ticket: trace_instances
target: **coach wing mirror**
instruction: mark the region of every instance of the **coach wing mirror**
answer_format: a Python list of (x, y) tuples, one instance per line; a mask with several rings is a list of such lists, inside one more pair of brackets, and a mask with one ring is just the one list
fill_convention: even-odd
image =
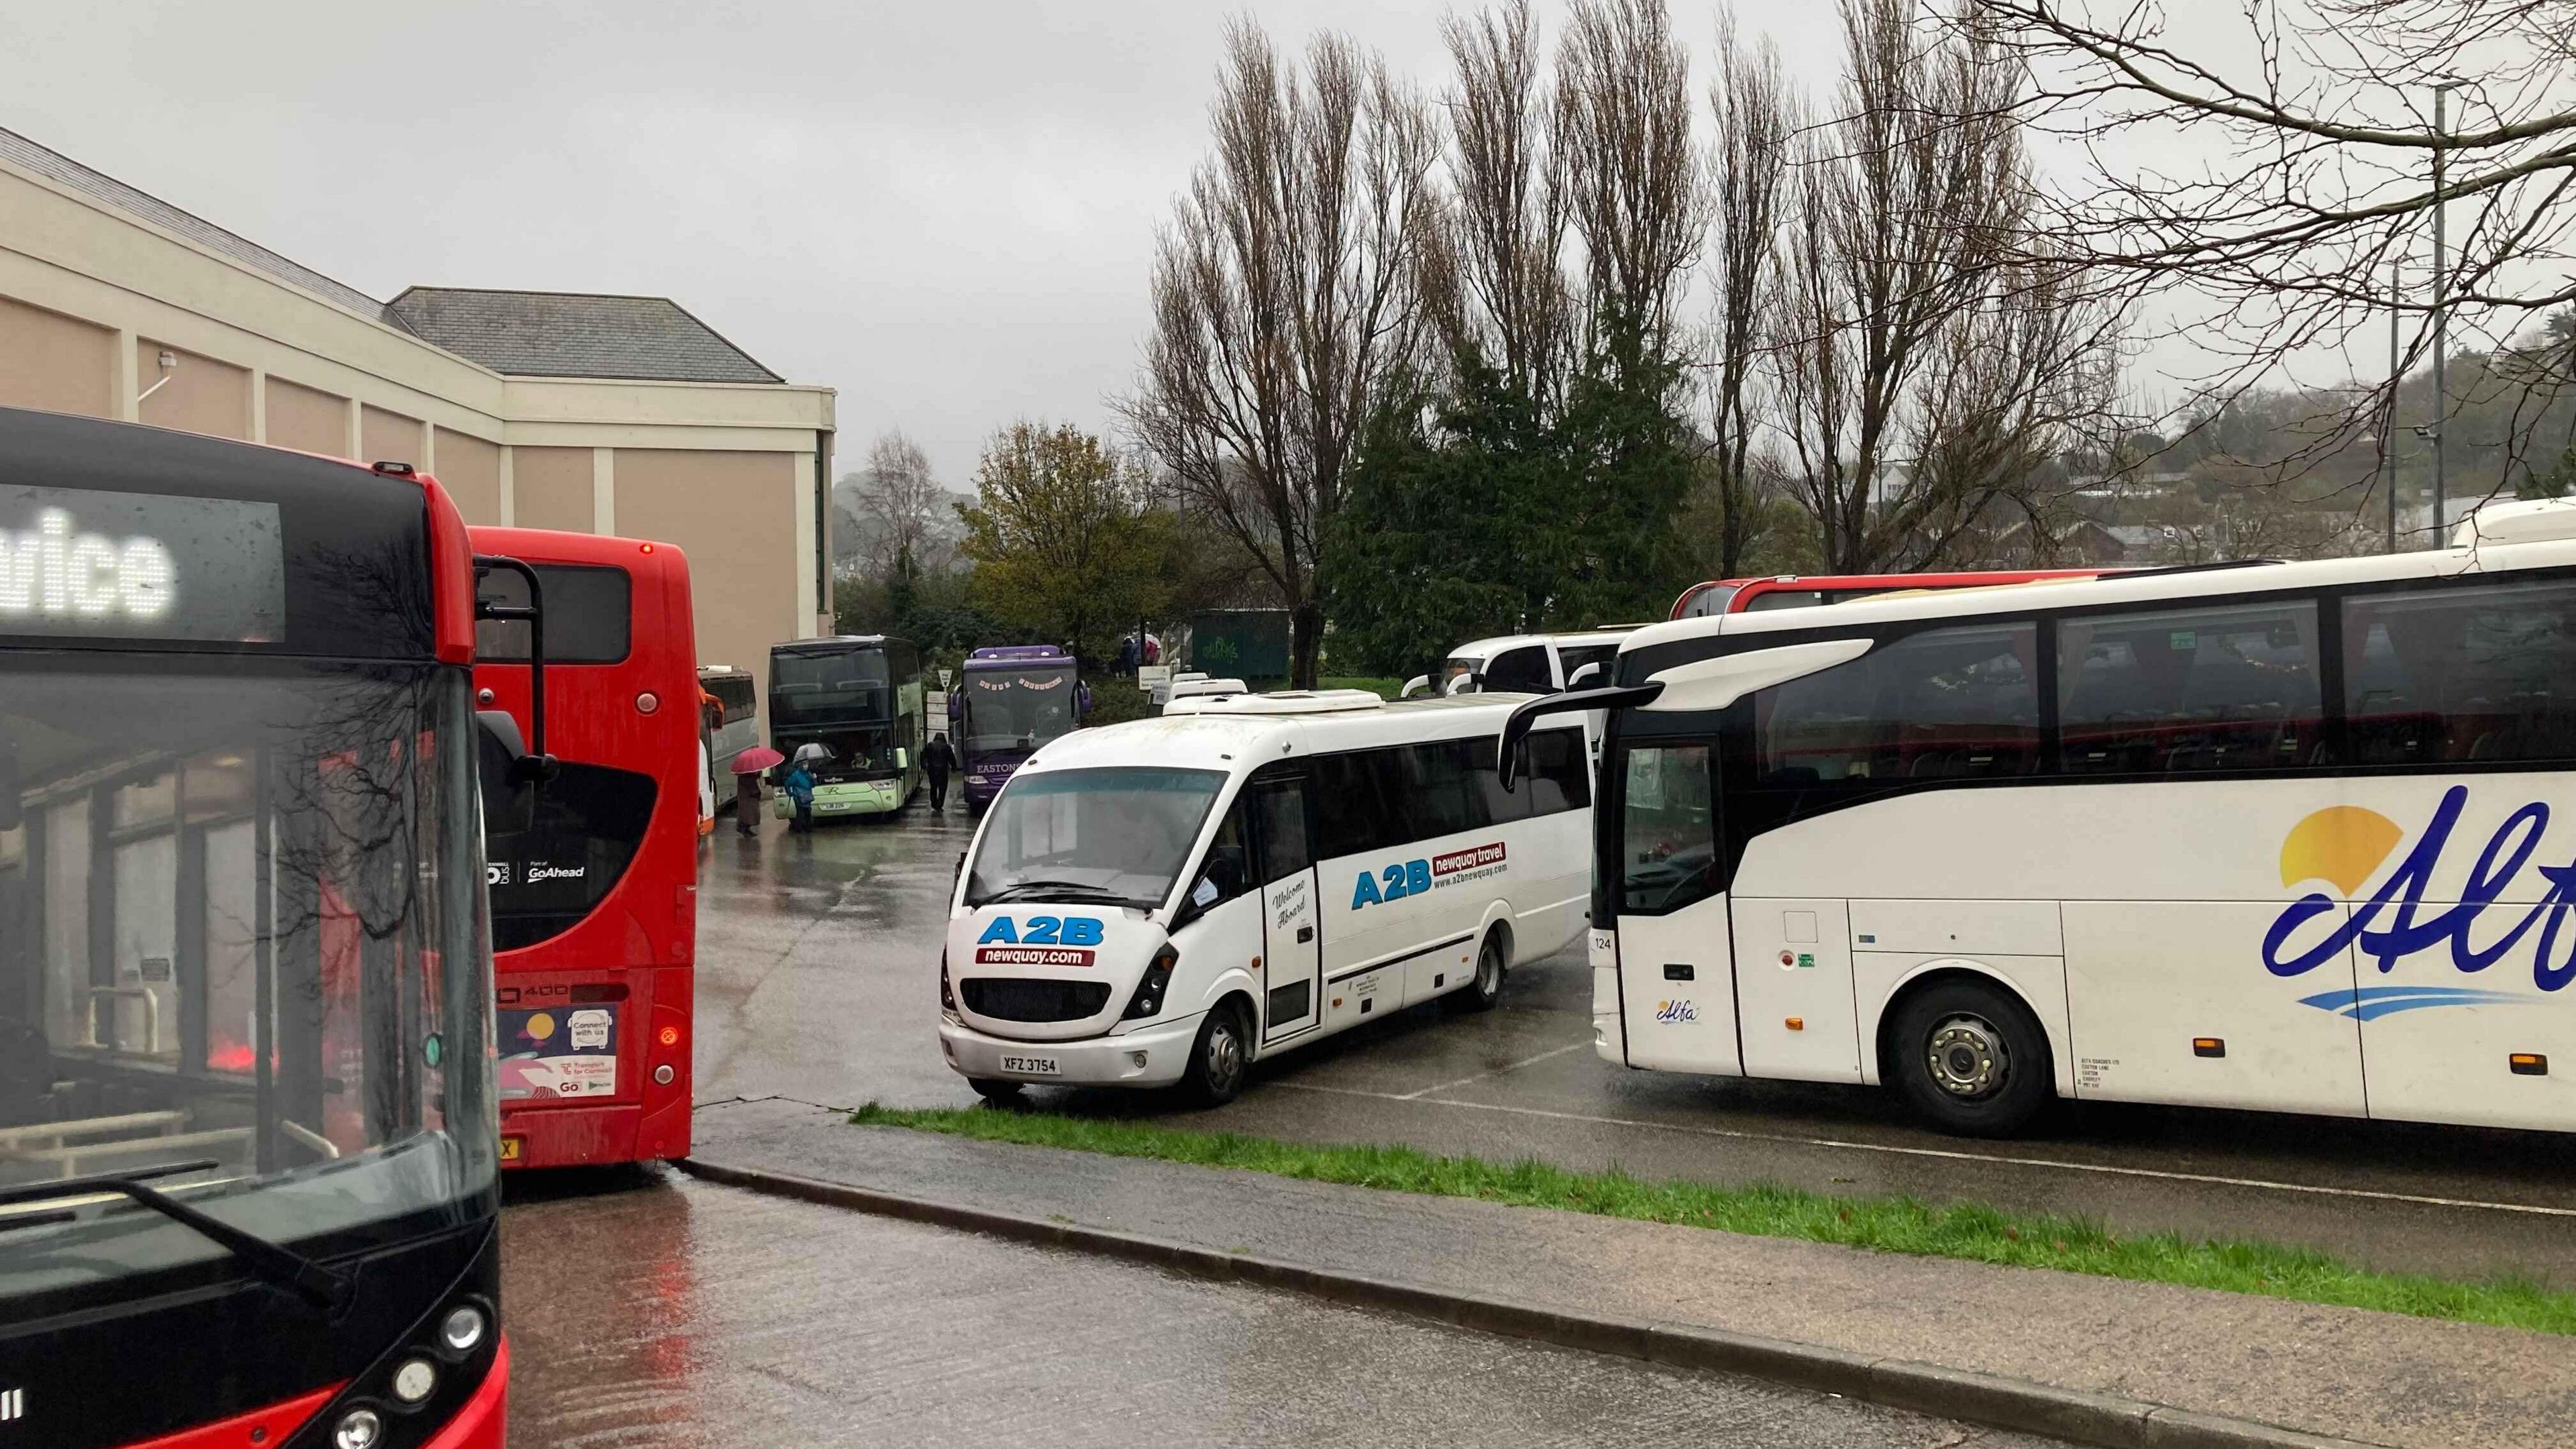
[[(546, 750), (546, 673), (542, 589), (535, 571), (523, 561), (502, 556), (478, 555), (473, 560), (477, 582), (475, 606), (477, 621), (525, 622), (529, 631), (528, 665), (530, 673), (530, 736), (525, 749), (517, 751), (507, 770), (511, 783), (543, 786), (557, 772), (557, 762)], [(494, 571), (514, 574), (524, 583), (528, 602), (522, 606), (485, 596), (479, 584)], [(515, 741), (517, 733), (514, 724), (510, 735)]]
[(1482, 691), (1482, 675), (1474, 672), (1462, 672), (1449, 680), (1442, 693), (1447, 696), (1453, 697)]
[(1566, 689), (1571, 690), (1580, 690), (1599, 686), (1607, 678), (1603, 664), (1597, 661), (1580, 666), (1567, 682)]
[(1428, 675), (1418, 675), (1406, 680), (1399, 694), (1399, 699), (1409, 699), (1430, 694), (1431, 683)]

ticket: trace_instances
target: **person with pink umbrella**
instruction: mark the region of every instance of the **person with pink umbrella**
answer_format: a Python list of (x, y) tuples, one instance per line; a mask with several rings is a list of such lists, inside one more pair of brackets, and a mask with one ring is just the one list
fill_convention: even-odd
[(760, 794), (758, 781), (760, 773), (783, 762), (784, 758), (778, 751), (764, 746), (753, 746), (742, 751), (735, 757), (732, 766), (736, 781), (735, 795), (738, 833), (745, 837), (756, 836)]

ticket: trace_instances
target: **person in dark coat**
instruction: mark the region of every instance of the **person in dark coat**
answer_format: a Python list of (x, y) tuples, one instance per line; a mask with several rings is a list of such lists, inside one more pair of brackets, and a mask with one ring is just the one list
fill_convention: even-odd
[(1135, 677), (1141, 658), (1137, 636), (1130, 635), (1122, 638), (1116, 663), (1116, 673), (1123, 677)]
[(743, 770), (736, 773), (735, 803), (738, 833), (746, 838), (757, 835), (756, 820), (760, 798), (760, 772), (756, 770)]
[(923, 753), (923, 763), (927, 773), (931, 804), (934, 812), (944, 812), (944, 798), (949, 777), (956, 765), (955, 753), (943, 733), (935, 733)]

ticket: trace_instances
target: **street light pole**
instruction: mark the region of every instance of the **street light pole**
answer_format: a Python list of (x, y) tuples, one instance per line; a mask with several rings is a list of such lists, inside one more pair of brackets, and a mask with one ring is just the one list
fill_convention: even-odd
[(2447, 493), (2447, 451), (2446, 444), (2448, 401), (2446, 382), (2447, 340), (2447, 272), (2444, 186), (2446, 177), (2446, 103), (2448, 92), (2463, 83), (2456, 79), (2437, 82), (2433, 92), (2433, 326), (2435, 417), (2433, 425), (2434, 483), (2432, 509), (2433, 547), (2441, 548), (2445, 535), (2445, 512)]

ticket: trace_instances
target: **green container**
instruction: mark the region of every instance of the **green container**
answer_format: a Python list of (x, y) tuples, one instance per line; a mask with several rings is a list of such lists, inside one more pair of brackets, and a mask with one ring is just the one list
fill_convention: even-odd
[(1189, 667), (1218, 678), (1240, 678), (1247, 681), (1285, 678), (1290, 674), (1291, 648), (1290, 613), (1285, 610), (1228, 610), (1203, 612), (1193, 617)]

